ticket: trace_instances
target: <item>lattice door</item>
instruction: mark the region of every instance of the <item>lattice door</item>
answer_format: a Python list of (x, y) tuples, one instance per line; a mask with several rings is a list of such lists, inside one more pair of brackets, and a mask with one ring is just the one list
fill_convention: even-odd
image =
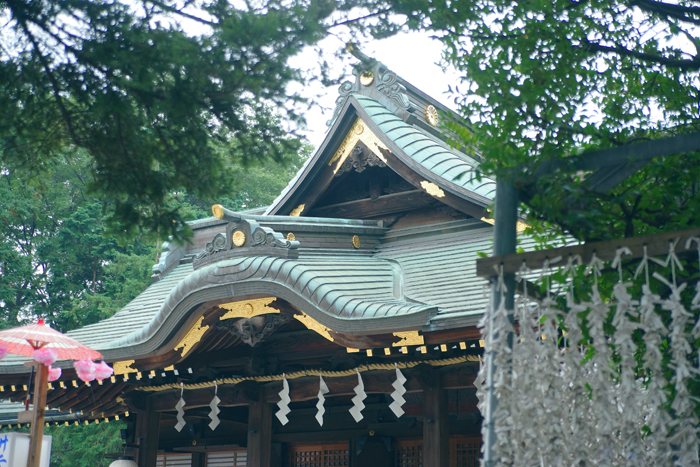
[(207, 453), (206, 464), (207, 467), (246, 467), (247, 463), (247, 451), (243, 450), (238, 451)]
[(450, 442), (450, 467), (479, 467), (480, 463), (480, 449), (482, 442), (481, 438), (468, 438), (459, 436), (451, 439)]
[(290, 446), (290, 467), (324, 467), (349, 466), (349, 448), (348, 443), (343, 443), (339, 444), (296, 445)]
[(396, 443), (395, 453), (394, 458), (395, 460), (394, 467), (422, 467), (423, 463), (422, 452), (423, 442), (421, 438), (417, 440), (398, 440)]
[(191, 462), (192, 454), (175, 454), (165, 453), (157, 456), (156, 467), (191, 467), (192, 460)]

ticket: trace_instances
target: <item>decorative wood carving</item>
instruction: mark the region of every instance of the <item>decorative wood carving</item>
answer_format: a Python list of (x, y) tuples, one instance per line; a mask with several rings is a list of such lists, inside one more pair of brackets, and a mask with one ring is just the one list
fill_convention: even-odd
[(293, 319), (290, 315), (278, 314), (272, 314), (255, 316), (249, 319), (244, 318), (238, 319), (230, 319), (224, 320), (216, 324), (216, 329), (221, 330), (226, 330), (233, 335), (237, 337), (247, 344), (253, 347), (262, 342), (270, 335), (289, 322)]
[[(335, 170), (336, 174), (344, 164), (346, 160), (356, 146), (358, 142), (362, 142), (372, 151), (378, 148), (388, 150), (386, 147), (372, 131), (367, 128), (363, 121), (358, 118), (353, 125), (341, 144), (339, 148), (329, 162), (327, 166), (331, 166), (338, 160)], [(380, 152), (377, 157), (381, 159), (383, 157)]]
[(204, 251), (197, 255), (192, 266), (196, 269), (211, 263), (232, 257), (243, 256), (254, 256), (261, 255), (294, 258), (298, 256), (299, 241), (285, 239), (283, 234), (275, 231), (268, 227), (262, 227), (257, 221), (238, 218), (240, 220), (229, 222), (226, 227), (226, 234), (219, 233), (214, 236), (211, 242), (207, 243)]
[(363, 172), (368, 167), (386, 167), (386, 163), (379, 158), (376, 154), (359, 146), (355, 146), (347, 158), (334, 174), (335, 178), (354, 170), (359, 173)]

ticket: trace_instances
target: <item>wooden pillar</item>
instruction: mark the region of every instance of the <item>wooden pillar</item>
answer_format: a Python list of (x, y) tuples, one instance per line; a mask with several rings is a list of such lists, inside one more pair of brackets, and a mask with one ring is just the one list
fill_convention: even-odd
[(206, 454), (204, 453), (194, 452), (192, 454), (191, 467), (204, 467), (205, 465), (205, 460)]
[(447, 391), (442, 388), (442, 382), (439, 373), (436, 372), (431, 386), (425, 385), (423, 389), (423, 404), (424, 412), (423, 435), (423, 467), (448, 467), (449, 461), (448, 407), (447, 395)]
[(249, 408), (248, 424), (247, 445), (247, 467), (270, 467), (271, 450), (272, 414), (272, 409), (269, 403), (265, 402), (261, 393), (259, 401), (250, 403)]
[(137, 463), (139, 467), (155, 467), (157, 460), (158, 447), (159, 441), (160, 419), (160, 413), (151, 409), (151, 402), (149, 398), (146, 411), (137, 413), (135, 436), (139, 446), (137, 453)]
[(41, 364), (36, 364), (36, 374), (34, 387), (33, 406), (34, 406), (32, 419), (30, 443), (30, 451), (28, 459), (28, 467), (39, 467), (41, 459), (41, 455), (47, 393), (48, 377), (48, 366)]

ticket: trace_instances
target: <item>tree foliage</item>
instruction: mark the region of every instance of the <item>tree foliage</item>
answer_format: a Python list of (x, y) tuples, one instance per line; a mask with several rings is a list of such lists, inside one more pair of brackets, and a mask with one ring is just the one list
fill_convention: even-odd
[(290, 137), (274, 111), (283, 108), (288, 119), (298, 117), (294, 104), (300, 97), (288, 91), (288, 84), (303, 79), (300, 71), (289, 64), (288, 59), (324, 36), (326, 18), (336, 9), (336, 3), (328, 0), (263, 0), (252, 2), (151, 0), (135, 1), (0, 1), (0, 41), (0, 157), (3, 162), (44, 178), (43, 171), (66, 152), (80, 150), (91, 159), (90, 176), (85, 177), (85, 190), (111, 202), (105, 225), (112, 231), (132, 238), (144, 232), (186, 239), (188, 233), (183, 212), (165, 205), (167, 194), (183, 190), (201, 199), (217, 198), (232, 191), (237, 175), (231, 163), (235, 159), (243, 166), (260, 159), (279, 161), (286, 154), (299, 148), (299, 140)]
[(502, 177), (513, 167), (525, 168), (518, 173), (533, 224), (544, 219), (581, 239), (604, 239), (698, 225), (700, 198), (697, 181), (700, 176), (700, 160), (696, 153), (652, 162), (609, 193), (600, 194), (587, 189), (587, 173), (574, 174), (563, 172), (539, 181), (531, 175), (539, 163), (588, 151), (700, 130), (700, 28), (700, 3), (693, 1), (678, 2), (646, 1), (503, 1), (499, 0), (453, 1), (410, 0), (392, 3), (396, 10), (407, 15), (407, 26), (431, 31), (445, 44), (444, 62), (464, 73), (463, 83), (453, 89), (461, 114), (471, 118), (473, 134), (463, 131), (468, 143), (477, 145), (483, 157), (482, 171)]
[[(44, 169), (45, 178), (31, 178), (31, 171), (21, 167), (7, 166), (0, 176), (0, 280), (0, 327), (13, 327), (38, 317), (45, 318), (64, 331), (97, 322), (112, 315), (147, 287), (151, 282), (151, 267), (156, 261), (157, 240), (147, 241), (139, 237), (123, 245), (109, 234), (108, 224), (113, 204), (90, 193), (89, 184), (93, 161), (83, 150), (49, 162)], [(229, 169), (240, 180), (235, 191), (221, 198), (202, 199), (186, 191), (165, 194), (162, 205), (169, 212), (177, 212), (186, 220), (211, 216), (210, 205), (220, 202), (230, 208), (239, 210), (270, 204), (301, 165), (308, 154), (308, 146), (303, 151), (287, 153), (283, 157), (290, 165), (256, 163), (247, 169), (233, 163)]]

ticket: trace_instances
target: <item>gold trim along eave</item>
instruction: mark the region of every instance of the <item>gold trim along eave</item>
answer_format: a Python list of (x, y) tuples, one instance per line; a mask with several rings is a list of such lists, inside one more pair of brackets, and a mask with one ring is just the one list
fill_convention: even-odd
[(178, 345), (174, 347), (174, 351), (182, 348), (181, 355), (183, 357), (198, 343), (209, 328), (209, 325), (201, 326), (204, 318), (202, 315), (198, 320), (192, 328), (188, 332)]
[(246, 300), (238, 302), (232, 302), (220, 305), (218, 307), (228, 310), (226, 313), (219, 318), (221, 320), (237, 318), (251, 318), (259, 315), (277, 313), (281, 312), (275, 308), (268, 306), (277, 298), (273, 297), (267, 297), (265, 298), (250, 300)]

